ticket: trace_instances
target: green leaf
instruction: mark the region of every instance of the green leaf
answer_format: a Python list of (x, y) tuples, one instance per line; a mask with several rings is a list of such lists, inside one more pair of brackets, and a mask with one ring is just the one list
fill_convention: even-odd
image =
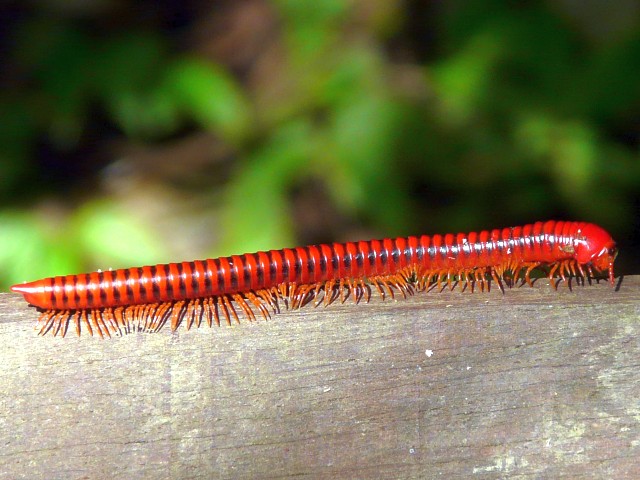
[(85, 204), (75, 212), (68, 229), (75, 232), (82, 250), (107, 263), (103, 268), (113, 268), (127, 267), (133, 264), (146, 264), (157, 263), (160, 258), (166, 258), (167, 254), (162, 248), (162, 242), (154, 233), (141, 227), (136, 217), (125, 209), (108, 200), (98, 199)]
[(49, 219), (41, 217), (38, 213), (26, 212), (28, 213), (4, 211), (0, 213), (0, 288), (5, 289), (12, 284), (35, 279), (57, 275), (66, 274), (77, 270), (79, 264), (78, 259), (78, 250), (68, 241), (60, 242), (51, 224)]
[(387, 229), (395, 231), (401, 230), (406, 225), (409, 212), (408, 196), (402, 187), (402, 183), (394, 153), (394, 147), (397, 137), (401, 111), (399, 105), (381, 95), (364, 92), (361, 95), (351, 98), (351, 102), (336, 110), (330, 130), (326, 139), (328, 143), (321, 154), (325, 159), (319, 171), (324, 177), (337, 205), (346, 210), (350, 214), (374, 212), (377, 220)]
[(226, 139), (233, 142), (237, 142), (241, 140), (247, 135), (251, 121), (250, 106), (242, 91), (228, 72), (216, 65), (199, 59), (192, 58), (179, 60), (172, 65), (166, 75), (166, 85), (175, 93), (178, 104), (184, 112), (205, 128), (218, 133)]
[(287, 196), (288, 190), (296, 179), (305, 172), (313, 144), (312, 131), (306, 122), (298, 121), (281, 127), (269, 142), (247, 159), (243, 167), (232, 180), (226, 193), (226, 202), (223, 221), (223, 235), (221, 251), (225, 254), (254, 251), (258, 249), (279, 248), (293, 243), (294, 238)]

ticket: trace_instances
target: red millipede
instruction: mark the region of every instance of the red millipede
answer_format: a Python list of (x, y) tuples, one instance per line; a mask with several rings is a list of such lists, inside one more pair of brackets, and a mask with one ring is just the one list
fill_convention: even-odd
[(483, 291), (493, 280), (504, 291), (503, 282), (510, 286), (522, 278), (522, 283), (532, 284), (530, 273), (536, 267), (547, 266), (549, 280), (557, 275), (564, 281), (574, 276), (588, 281), (600, 272), (608, 272), (609, 281), (614, 284), (613, 266), (617, 251), (615, 242), (607, 232), (595, 224), (580, 222), (548, 221), (516, 227), (477, 232), (327, 244), (282, 249), (197, 261), (165, 264), (54, 277), (12, 286), (10, 290), (24, 294), (25, 300), (42, 311), (38, 321), (39, 334), (66, 335), (70, 323), (74, 324), (78, 336), (84, 326), (91, 336), (95, 331), (102, 337), (138, 331), (156, 332), (169, 321), (173, 332), (184, 321), (188, 329), (203, 322), (220, 324), (221, 314), (229, 325), (232, 318), (239, 322), (236, 306), (251, 320), (256, 320), (255, 308), (265, 319), (278, 312), (281, 301), (288, 308), (298, 308), (315, 298), (315, 304), (328, 304), (352, 296), (357, 304), (363, 297), (368, 301), (373, 287), (384, 297), (398, 291), (404, 296), (435, 286), (454, 288), (456, 283), (473, 291), (477, 282)]

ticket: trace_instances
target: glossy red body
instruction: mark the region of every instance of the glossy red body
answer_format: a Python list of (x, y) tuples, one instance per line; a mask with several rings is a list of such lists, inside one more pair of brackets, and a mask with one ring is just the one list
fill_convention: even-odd
[(29, 303), (46, 310), (80, 310), (168, 302), (270, 289), (284, 283), (303, 285), (343, 279), (363, 279), (394, 274), (411, 266), (425, 272), (467, 272), (477, 268), (496, 267), (510, 268), (535, 264), (550, 264), (574, 259), (579, 266), (608, 271), (613, 284), (613, 262), (616, 254), (615, 243), (609, 234), (597, 225), (581, 222), (548, 221), (516, 227), (461, 234), (451, 234), (316, 245), (210, 259), (54, 277), (13, 286), (12, 290), (23, 294)]

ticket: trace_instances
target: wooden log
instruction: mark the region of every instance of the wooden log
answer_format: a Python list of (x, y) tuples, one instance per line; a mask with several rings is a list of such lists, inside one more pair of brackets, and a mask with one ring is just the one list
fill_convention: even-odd
[(479, 293), (452, 291), (421, 293), (401, 302), (376, 299), (356, 307), (349, 303), (282, 313), (271, 320), (211, 329), (131, 335), (107, 340), (89, 337), (38, 337), (32, 328), (37, 313), (16, 295), (0, 294), (1, 379), (0, 420), (3, 447), (0, 456), (0, 478), (367, 478), (640, 478), (640, 277), (625, 277), (616, 291), (604, 283), (553, 290), (544, 279), (533, 286)]

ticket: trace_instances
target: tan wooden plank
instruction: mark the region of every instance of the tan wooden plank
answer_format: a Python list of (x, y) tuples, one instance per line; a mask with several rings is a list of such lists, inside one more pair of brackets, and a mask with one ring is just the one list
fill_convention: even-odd
[(617, 292), (604, 283), (553, 291), (544, 279), (529, 287), (486, 293), (424, 292), (407, 300), (338, 305), (282, 313), (271, 320), (220, 328), (132, 335), (114, 339), (37, 337), (32, 327), (37, 313), (16, 295), (0, 294), (0, 422), (3, 447), (0, 451), (0, 478), (402, 478), (605, 478), (640, 478), (640, 277), (625, 277)]

